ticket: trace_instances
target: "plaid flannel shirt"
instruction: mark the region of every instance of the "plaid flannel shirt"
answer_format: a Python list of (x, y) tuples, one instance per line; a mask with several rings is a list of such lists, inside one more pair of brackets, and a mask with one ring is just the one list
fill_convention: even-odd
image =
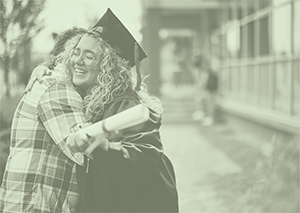
[[(23, 96), (15, 112), (11, 132), (11, 137), (10, 154), (8, 158), (2, 185), (0, 191), (0, 212), (9, 213), (32, 212), (36, 212), (40, 213), (45, 212), (49, 213), (60, 212), (74, 212), (79, 196), (75, 172), (75, 163), (83, 166), (83, 156), (79, 153), (72, 153), (66, 145), (66, 139), (70, 133), (70, 129), (74, 124), (83, 124), (82, 113), (82, 100), (79, 94), (70, 85), (58, 78), (59, 73), (54, 73), (51, 77), (44, 77), (43, 84), (35, 83), (32, 91)], [(54, 79), (53, 75), (57, 75)]]

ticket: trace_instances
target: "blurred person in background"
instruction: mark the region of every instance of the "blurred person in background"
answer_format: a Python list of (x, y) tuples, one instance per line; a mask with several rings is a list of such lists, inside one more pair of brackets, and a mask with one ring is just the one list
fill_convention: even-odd
[(212, 70), (210, 62), (205, 56), (201, 55), (197, 55), (194, 59), (193, 68), (193, 72), (196, 79), (196, 98), (195, 96), (196, 104), (196, 110), (193, 114), (193, 120), (201, 120), (202, 126), (208, 126), (213, 124), (215, 115), (216, 99), (217, 94), (218, 90), (218, 77), (216, 72)]
[[(151, 120), (145, 123), (125, 130), (116, 135), (105, 138), (90, 138), (90, 141), (83, 141), (75, 131), (68, 143), (72, 150), (82, 153), (93, 140), (101, 141), (101, 145), (93, 151), (92, 157), (85, 157), (85, 167), (77, 166), (77, 178), (80, 190), (80, 200), (77, 211), (82, 212), (178, 212), (178, 199), (175, 181), (175, 176), (172, 164), (163, 152), (163, 146), (160, 140), (159, 128), (161, 124), (162, 108), (160, 101), (146, 92), (146, 86), (142, 84), (139, 69), (139, 62), (147, 56), (130, 33), (109, 8), (104, 15), (91, 30), (84, 35), (75, 48), (72, 58), (74, 62), (73, 83), (82, 89), (86, 72), (98, 71), (96, 80), (87, 92), (81, 92), (84, 98), (83, 102), (86, 121), (93, 123), (107, 118), (141, 103), (147, 106), (151, 113)], [(96, 66), (90, 69), (87, 65), (92, 61)], [(136, 76), (130, 69), (136, 65)], [(95, 53), (91, 58), (87, 53)], [(43, 70), (38, 71), (43, 74)]]

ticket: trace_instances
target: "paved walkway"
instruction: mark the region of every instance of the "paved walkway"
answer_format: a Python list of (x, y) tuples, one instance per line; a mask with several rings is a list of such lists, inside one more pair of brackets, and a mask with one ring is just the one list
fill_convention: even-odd
[(198, 126), (192, 123), (175, 124), (167, 123), (162, 125), (161, 131), (161, 135), (166, 155), (171, 159), (176, 173), (179, 196), (179, 205), (181, 213), (217, 213), (228, 212), (225, 206), (222, 205), (222, 201), (218, 199), (215, 189), (214, 181), (209, 180), (212, 174), (220, 175), (240, 173), (241, 169), (238, 165), (234, 164), (223, 152), (213, 146), (204, 138), (200, 134)]

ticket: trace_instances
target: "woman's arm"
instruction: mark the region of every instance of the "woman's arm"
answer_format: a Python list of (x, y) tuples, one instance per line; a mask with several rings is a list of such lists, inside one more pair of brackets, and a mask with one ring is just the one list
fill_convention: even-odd
[(72, 127), (79, 125), (83, 126), (85, 123), (83, 114), (82, 109), (82, 100), (79, 94), (75, 91), (73, 87), (67, 84), (66, 82), (61, 81), (55, 83), (48, 88), (43, 94), (40, 99), (38, 103), (37, 110), (37, 115), (41, 123), (48, 133), (53, 141), (64, 154), (69, 158), (79, 165), (83, 165), (83, 155), (80, 153), (75, 153), (70, 150), (67, 145), (66, 142), (71, 132)]

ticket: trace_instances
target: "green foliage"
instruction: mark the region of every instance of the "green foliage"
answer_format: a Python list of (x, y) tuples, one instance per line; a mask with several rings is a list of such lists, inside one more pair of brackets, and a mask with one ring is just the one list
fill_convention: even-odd
[[(225, 125), (222, 125), (218, 127), (220, 135), (208, 128), (206, 128), (200, 133), (205, 137), (217, 148), (221, 150), (231, 160), (242, 169), (242, 173), (210, 175), (210, 179), (213, 183), (218, 198), (226, 208), (228, 213), (283, 213), (287, 212), (292, 213), (299, 213), (299, 136), (292, 136), (278, 133), (273, 137), (271, 141), (263, 140), (258, 137), (253, 136), (241, 130), (237, 130)], [(271, 148), (270, 154), (266, 154), (262, 148), (266, 145)]]
[(299, 137), (296, 136), (286, 141), (284, 140), (275, 141), (273, 144), (274, 149), (271, 157), (263, 162), (261, 164), (257, 169), (257, 173), (260, 174), (260, 179), (252, 186), (252, 196), (248, 200), (247, 212), (259, 213), (288, 212), (294, 213), (299, 212)]
[(0, 119), (0, 131), (10, 128), (12, 120), (13, 115), (17, 105), (19, 103), (22, 94), (19, 93), (13, 96), (7, 97), (6, 96), (1, 98)]
[[(0, 57), (3, 68), (5, 75), (6, 90), (6, 94), (9, 95), (10, 90), (9, 85), (9, 77), (8, 73), (12, 68), (12, 59), (16, 57), (18, 54), (22, 54), (21, 58), (28, 56), (30, 53), (26, 48), (30, 50), (30, 46), (31, 38), (34, 36), (42, 29), (41, 20), (38, 19), (40, 13), (43, 9), (45, 0), (26, 0), (22, 1), (18, 0), (1, 0), (0, 3), (1, 12), (0, 15)], [(27, 65), (28, 61), (25, 61), (25, 65)]]
[(0, 22), (0, 40), (4, 47), (5, 52), (1, 52), (1, 54), (13, 54), (15, 50), (18, 46), (18, 44), (35, 35), (43, 28), (39, 22), (38, 17), (44, 6), (45, 0), (27, 0), (23, 1), (17, 0), (2, 0), (0, 3), (1, 10), (0, 17), (1, 17)]

